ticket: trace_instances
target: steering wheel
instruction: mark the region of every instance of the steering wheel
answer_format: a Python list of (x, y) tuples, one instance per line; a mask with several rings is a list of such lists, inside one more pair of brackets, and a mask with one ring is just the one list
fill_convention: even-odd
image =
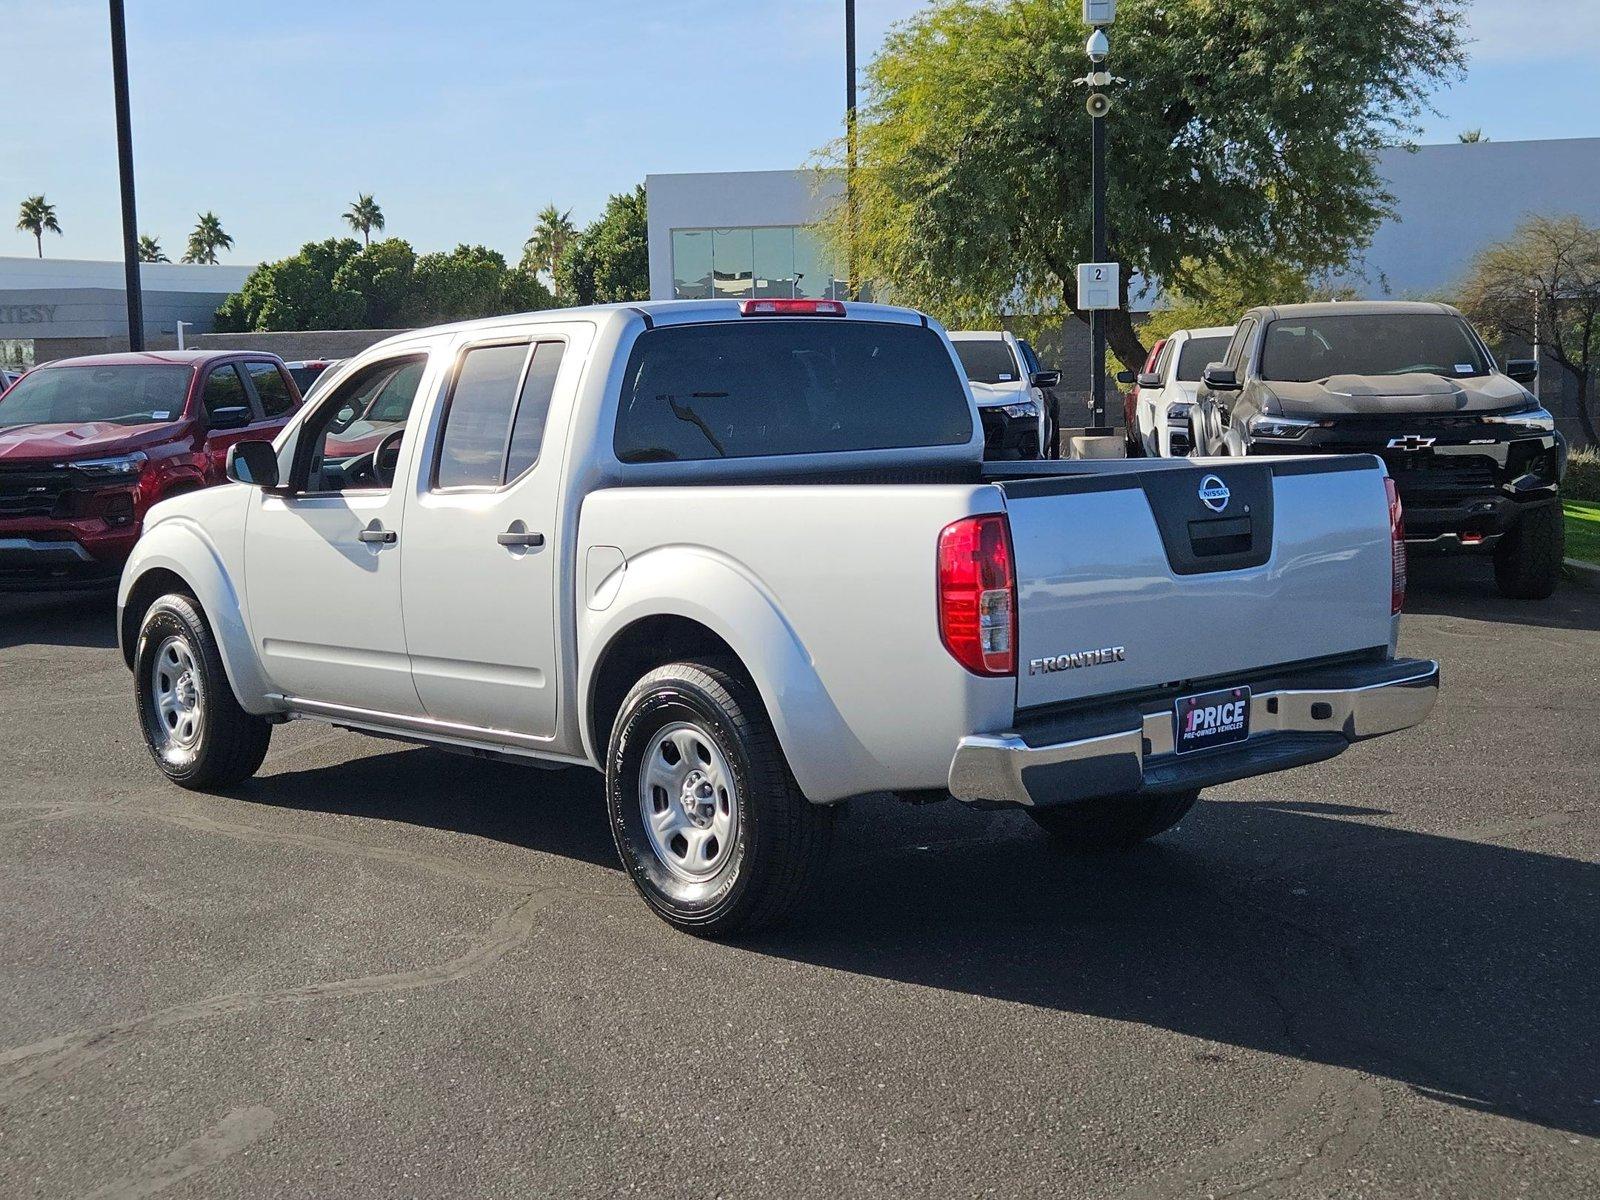
[(391, 486), (398, 463), (399, 442), (404, 433), (404, 426), (385, 435), (372, 450), (348, 461), (342, 471), (346, 487), (363, 485), (370, 481), (372, 486), (387, 488)]

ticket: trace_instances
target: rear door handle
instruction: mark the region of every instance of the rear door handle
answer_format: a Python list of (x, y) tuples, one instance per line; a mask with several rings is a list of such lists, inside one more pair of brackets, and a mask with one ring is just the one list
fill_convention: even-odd
[(497, 541), (501, 546), (516, 547), (542, 547), (545, 539), (542, 533), (512, 529), (497, 535)]
[(363, 529), (358, 536), (362, 543), (393, 544), (398, 541), (398, 532), (385, 529), (375, 521), (370, 525)]

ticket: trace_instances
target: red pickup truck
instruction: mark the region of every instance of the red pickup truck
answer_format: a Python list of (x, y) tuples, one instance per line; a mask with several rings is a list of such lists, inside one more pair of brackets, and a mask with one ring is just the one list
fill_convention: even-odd
[(270, 354), (232, 351), (167, 351), (102, 355), (57, 361), (30, 370), (0, 397), (0, 591), (54, 590), (114, 582), (139, 535), (145, 511), (160, 499), (223, 481), (226, 452), (236, 441), (273, 439), (302, 400), (282, 361)]

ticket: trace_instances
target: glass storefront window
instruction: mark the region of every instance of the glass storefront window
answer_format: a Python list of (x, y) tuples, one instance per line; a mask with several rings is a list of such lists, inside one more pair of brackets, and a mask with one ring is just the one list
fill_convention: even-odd
[(712, 236), (709, 230), (673, 230), (672, 245), (674, 280), (674, 297), (678, 299), (703, 299), (712, 297)]
[(792, 227), (756, 228), (753, 232), (755, 280), (755, 296), (789, 298), (794, 297), (794, 244), (797, 231)]
[(771, 297), (846, 299), (847, 287), (818, 236), (809, 227), (778, 226), (672, 230), (671, 239), (675, 299)]
[(751, 296), (754, 271), (753, 230), (749, 228), (734, 228), (713, 230), (713, 271), (714, 295), (718, 298), (745, 298)]

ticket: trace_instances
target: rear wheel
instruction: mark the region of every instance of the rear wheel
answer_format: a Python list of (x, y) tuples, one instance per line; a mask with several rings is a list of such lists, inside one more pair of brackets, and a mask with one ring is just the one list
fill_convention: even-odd
[(719, 937), (776, 923), (793, 911), (825, 860), (833, 822), (833, 809), (809, 803), (794, 780), (757, 693), (731, 664), (683, 662), (656, 668), (637, 683), (624, 701), (611, 734), (607, 770), (607, 803), (614, 840), (630, 877), (650, 908), (675, 928), (702, 936)]
[(1494, 549), (1494, 564), (1497, 587), (1504, 596), (1521, 599), (1545, 599), (1557, 588), (1564, 557), (1564, 515), (1560, 503), (1551, 503), (1524, 514)]
[(1109, 797), (1053, 807), (1027, 808), (1028, 815), (1067, 850), (1090, 852), (1128, 849), (1175, 826), (1195, 804), (1199, 795), (1198, 789), (1166, 795)]
[(201, 790), (231, 786), (253, 775), (263, 762), (270, 741), (272, 725), (240, 707), (225, 672), (216, 640), (195, 600), (176, 592), (157, 599), (145, 613), (135, 652), (134, 673), (137, 703), (146, 745), (164, 775), (182, 787)]

